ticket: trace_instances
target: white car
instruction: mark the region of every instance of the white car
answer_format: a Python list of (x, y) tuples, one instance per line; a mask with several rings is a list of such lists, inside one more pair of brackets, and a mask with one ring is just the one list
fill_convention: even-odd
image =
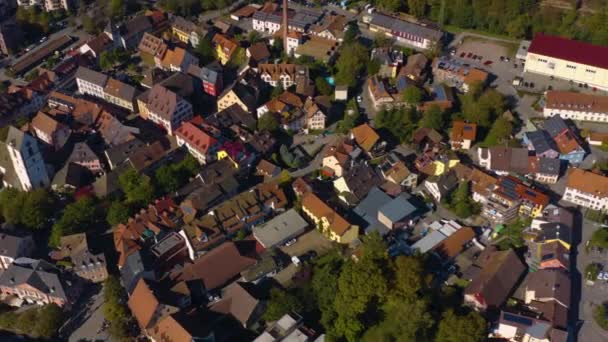
[(283, 245), (286, 247), (288, 247), (296, 243), (297, 241), (297, 239), (295, 238), (293, 239), (292, 239), (288, 241)]
[(291, 259), (293, 264), (297, 267), (301, 264), (301, 263), (300, 259), (296, 256), (292, 256), (292, 258)]
[(362, 97), (361, 96), (357, 96), (357, 101), (358, 103), (362, 103)]

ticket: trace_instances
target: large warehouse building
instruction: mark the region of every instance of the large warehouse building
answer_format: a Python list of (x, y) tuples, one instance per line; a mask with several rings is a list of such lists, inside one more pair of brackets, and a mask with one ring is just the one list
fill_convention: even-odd
[(536, 73), (572, 81), (576, 83), (580, 83), (589, 87), (604, 90), (608, 90), (608, 47), (604, 47), (560, 37), (541, 34), (537, 34), (534, 38), (528, 49), (524, 71), (527, 72)]

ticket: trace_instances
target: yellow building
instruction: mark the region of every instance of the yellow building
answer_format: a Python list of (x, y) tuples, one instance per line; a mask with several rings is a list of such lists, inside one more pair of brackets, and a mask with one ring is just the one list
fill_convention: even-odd
[(302, 210), (305, 215), (315, 223), (330, 240), (343, 244), (349, 244), (359, 236), (359, 227), (351, 224), (310, 191), (302, 196)]
[(246, 112), (250, 112), (254, 110), (255, 104), (255, 97), (248, 88), (247, 86), (237, 83), (229, 90), (220, 95), (217, 102), (218, 111), (224, 110), (235, 104), (242, 108)]
[(590, 88), (595, 88), (603, 90), (608, 90), (608, 47), (600, 46), (555, 36), (550, 36), (542, 34), (537, 34), (529, 46), (525, 61), (524, 71), (559, 78), (586, 85)]
[(216, 55), (218, 59), (222, 65), (226, 65), (230, 60), (230, 59), (239, 46), (238, 42), (221, 34), (217, 33), (213, 38), (213, 42), (215, 45), (215, 49)]

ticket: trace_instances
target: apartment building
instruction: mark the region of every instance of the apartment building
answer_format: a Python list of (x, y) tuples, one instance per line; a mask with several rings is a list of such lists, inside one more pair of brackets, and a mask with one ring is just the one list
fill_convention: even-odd
[(258, 68), (261, 79), (266, 83), (274, 87), (281, 85), (283, 89), (287, 89), (293, 85), (304, 84), (308, 84), (309, 80), (309, 70), (307, 66), (303, 66), (301, 65), (280, 63), (282, 64), (260, 64)]
[(535, 35), (528, 49), (524, 68), (524, 72), (535, 73), (562, 79), (593, 88), (604, 90), (608, 90), (608, 47), (601, 46), (556, 36), (547, 35), (539, 33)]
[(372, 32), (381, 32), (388, 36), (396, 39), (396, 40), (421, 49), (431, 49), (443, 38), (443, 32), (428, 26), (402, 20), (382, 14), (375, 13), (371, 16), (371, 20), (369, 22), (369, 27)]
[(548, 91), (545, 95), (545, 105), (543, 109), (543, 115), (546, 117), (559, 116), (565, 119), (581, 121), (608, 122), (608, 96), (604, 96), (574, 92), (562, 91)]
[(608, 211), (608, 177), (603, 176), (589, 171), (577, 168), (570, 168), (568, 172), (565, 191), (562, 199), (577, 205), (594, 210)]
[[(252, 23), (253, 29), (259, 32), (270, 34), (274, 34), (281, 28), (282, 20), (282, 11), (276, 6), (265, 6), (253, 14), (253, 18)], [(287, 13), (288, 19), (288, 31), (304, 32), (321, 18), (323, 14), (317, 10), (301, 8), (298, 8), (298, 10), (288, 9)]]
[(176, 93), (157, 83), (150, 91), (147, 96), (147, 100), (145, 104), (147, 111), (147, 119), (164, 128), (168, 134), (173, 135), (175, 130), (180, 126), (182, 122), (192, 119), (193, 113), (192, 105), (186, 100)]
[(215, 44), (215, 48), (217, 57), (222, 65), (226, 65), (228, 63), (239, 46), (239, 43), (235, 40), (219, 33), (214, 35), (212, 43)]
[(83, 67), (79, 67), (75, 75), (78, 91), (83, 94), (93, 96), (104, 100), (115, 105), (132, 111), (136, 111), (136, 107), (135, 98), (137, 94), (137, 90), (133, 87), (110, 77), (102, 73)]
[(201, 164), (205, 164), (214, 160), (221, 145), (220, 141), (215, 137), (219, 137), (219, 130), (204, 123), (203, 119), (199, 116), (197, 116), (189, 121), (184, 122), (175, 132), (175, 135), (179, 146), (185, 146), (193, 157), (194, 156)]
[(23, 191), (28, 191), (35, 188), (46, 187), (50, 185), (49, 175), (47, 171), (45, 163), (35, 138), (13, 126), (9, 126), (7, 137), (0, 149), (0, 172), (3, 176), (3, 185), (9, 187), (14, 187)]
[(31, 120), (30, 126), (36, 137), (57, 150), (61, 149), (67, 141), (71, 133), (69, 127), (57, 121), (50, 116), (42, 112), (40, 112)]
[(441, 56), (434, 59), (432, 63), (432, 69), (435, 81), (439, 83), (444, 83), (450, 86), (458, 89), (465, 93), (469, 91), (471, 85), (477, 83), (485, 84), (488, 80), (489, 74), (482, 70), (466, 65), (462, 62), (451, 59), (445, 56)]
[(310, 192), (303, 195), (302, 200), (302, 210), (306, 217), (313, 221), (330, 240), (343, 244), (348, 244), (358, 237), (359, 231), (359, 227), (348, 222), (332, 208), (331, 208), (312, 192)]

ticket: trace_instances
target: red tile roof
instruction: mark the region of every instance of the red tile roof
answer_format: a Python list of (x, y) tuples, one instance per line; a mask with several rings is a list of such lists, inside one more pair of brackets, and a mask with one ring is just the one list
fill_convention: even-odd
[(201, 154), (207, 154), (211, 147), (217, 143), (217, 140), (198, 127), (190, 121), (184, 123), (176, 130), (175, 134), (179, 137), (186, 141), (189, 145), (197, 149)]
[(565, 38), (537, 33), (528, 49), (529, 53), (537, 54), (597, 67), (601, 68), (608, 69), (608, 47), (601, 46)]

